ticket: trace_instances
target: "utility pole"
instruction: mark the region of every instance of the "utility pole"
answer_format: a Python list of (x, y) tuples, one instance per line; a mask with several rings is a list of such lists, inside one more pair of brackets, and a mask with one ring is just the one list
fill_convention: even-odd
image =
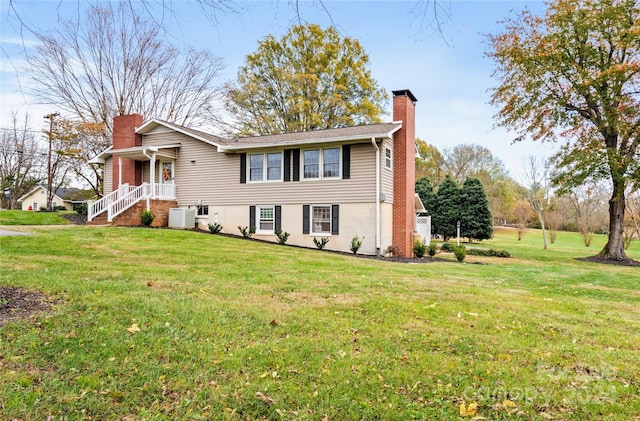
[(52, 187), (52, 173), (51, 162), (52, 148), (53, 130), (53, 126), (55, 117), (59, 116), (58, 112), (45, 115), (44, 118), (49, 120), (50, 124), (48, 135), (48, 149), (47, 182), (47, 204), (46, 206), (48, 211), (52, 211), (52, 200), (53, 196)]

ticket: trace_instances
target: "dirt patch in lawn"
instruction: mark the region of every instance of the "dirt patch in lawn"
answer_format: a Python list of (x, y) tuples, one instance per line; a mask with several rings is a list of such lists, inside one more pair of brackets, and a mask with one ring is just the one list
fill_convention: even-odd
[(0, 327), (9, 322), (15, 320), (28, 318), (33, 315), (42, 312), (51, 310), (51, 301), (42, 293), (34, 291), (27, 291), (20, 287), (0, 286)]

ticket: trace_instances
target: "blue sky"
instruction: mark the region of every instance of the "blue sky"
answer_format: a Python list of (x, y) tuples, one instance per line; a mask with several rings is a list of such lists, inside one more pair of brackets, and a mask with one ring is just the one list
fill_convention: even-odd
[[(524, 158), (528, 155), (550, 155), (553, 145), (526, 142), (511, 144), (514, 135), (494, 126), (493, 116), (497, 110), (489, 105), (489, 89), (496, 85), (492, 77), (493, 63), (483, 56), (488, 46), (485, 34), (500, 32), (496, 22), (506, 17), (512, 9), (519, 10), (525, 6), (537, 12), (545, 10), (541, 1), (440, 1), (449, 9), (449, 17), (442, 11), (443, 37), (436, 33), (426, 24), (421, 24), (421, 16), (415, 13), (416, 1), (310, 1), (300, 0), (301, 17), (309, 22), (326, 26), (334, 22), (343, 35), (358, 39), (369, 56), (372, 75), (384, 90), (410, 89), (418, 99), (416, 110), (416, 135), (441, 149), (459, 144), (479, 144), (490, 149), (516, 178)], [(218, 14), (215, 21), (208, 20), (195, 4), (182, 1), (165, 1), (175, 12), (163, 17), (159, 10), (152, 11), (156, 20), (164, 20), (169, 26), (170, 42), (208, 50), (225, 60), (226, 68), (221, 81), (234, 78), (246, 55), (254, 51), (258, 41), (268, 34), (280, 37), (298, 18), (291, 1), (238, 2), (240, 14)], [(51, 107), (34, 104), (32, 99), (19, 93), (19, 87), (29, 82), (18, 75), (23, 64), (20, 52), (23, 45), (30, 46), (30, 33), (22, 29), (13, 12), (8, 10), (9, 0), (1, 0), (1, 5), (0, 120), (1, 128), (10, 127), (10, 112), (16, 110), (23, 114), (29, 110), (35, 130), (43, 129), (45, 122), (40, 116), (55, 110)], [(26, 22), (44, 30), (56, 28), (59, 18), (75, 17), (79, 8), (86, 6), (88, 2), (72, 0), (22, 2), (16, 5)], [(384, 120), (392, 120), (390, 113)]]

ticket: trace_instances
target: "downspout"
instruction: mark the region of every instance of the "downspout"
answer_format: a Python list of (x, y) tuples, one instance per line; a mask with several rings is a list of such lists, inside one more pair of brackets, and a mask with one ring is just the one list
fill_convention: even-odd
[(380, 150), (377, 144), (375, 137), (372, 137), (371, 142), (375, 149), (376, 153), (376, 182), (375, 215), (375, 224), (376, 234), (375, 236), (376, 256), (380, 256), (381, 248), (381, 220), (380, 197)]

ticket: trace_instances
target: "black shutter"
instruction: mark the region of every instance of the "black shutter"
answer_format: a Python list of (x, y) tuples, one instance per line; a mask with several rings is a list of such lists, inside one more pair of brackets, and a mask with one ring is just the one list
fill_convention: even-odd
[(240, 183), (245, 185), (246, 181), (246, 153), (241, 153), (240, 156)]
[(249, 228), (254, 227), (256, 227), (256, 206), (250, 206), (249, 224)]
[(310, 205), (303, 205), (303, 234), (309, 234), (310, 232)]
[(350, 145), (343, 145), (342, 150), (342, 179), (350, 179)]
[(339, 234), (339, 205), (332, 205), (331, 208), (331, 235), (335, 235)]
[(280, 231), (281, 231), (281, 206), (275, 206), (275, 213), (274, 230), (275, 232)]
[(300, 179), (300, 149), (294, 149), (293, 151), (292, 149), (293, 155), (293, 181), (299, 181)]
[(284, 182), (288, 182), (291, 180), (291, 176), (290, 172), (291, 168), (291, 164), (290, 160), (291, 154), (291, 150), (285, 150), (283, 155), (284, 163), (284, 169), (283, 167), (284, 175), (283, 180)]

